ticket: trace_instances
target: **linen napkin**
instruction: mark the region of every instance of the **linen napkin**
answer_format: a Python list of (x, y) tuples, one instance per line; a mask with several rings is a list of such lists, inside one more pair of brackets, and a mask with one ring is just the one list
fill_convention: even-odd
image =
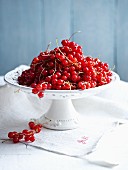
[(100, 124), (99, 126), (95, 125), (95, 129), (94, 126), (87, 126), (87, 125), (83, 128), (80, 127), (76, 129), (69, 130), (63, 131), (59, 131), (47, 129), (43, 129), (41, 133), (39, 133), (36, 137), (36, 141), (32, 143), (31, 142), (31, 146), (36, 146), (37, 148), (39, 147), (43, 149), (57, 153), (60, 153), (68, 156), (77, 157), (82, 157), (91, 152), (97, 142), (103, 134), (108, 128), (111, 128), (112, 124), (109, 122), (105, 123), (107, 124), (102, 125), (99, 123)]

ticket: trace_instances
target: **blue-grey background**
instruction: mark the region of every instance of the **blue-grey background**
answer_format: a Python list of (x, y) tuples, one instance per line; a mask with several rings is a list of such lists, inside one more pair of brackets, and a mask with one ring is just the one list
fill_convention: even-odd
[(60, 43), (62, 39), (69, 38), (72, 33), (81, 29), (81, 33), (74, 36), (72, 40), (76, 41), (78, 43), (83, 46), (84, 52), (87, 55), (91, 55), (94, 57), (99, 57), (103, 62), (108, 62), (112, 69), (115, 64), (115, 70), (120, 76), (122, 80), (128, 81), (128, 0), (0, 0), (0, 75), (3, 75), (10, 70), (21, 64), (30, 64), (33, 58), (33, 57), (37, 56), (40, 52), (45, 50), (49, 42), (52, 42), (51, 49), (56, 46), (55, 38), (58, 38)]

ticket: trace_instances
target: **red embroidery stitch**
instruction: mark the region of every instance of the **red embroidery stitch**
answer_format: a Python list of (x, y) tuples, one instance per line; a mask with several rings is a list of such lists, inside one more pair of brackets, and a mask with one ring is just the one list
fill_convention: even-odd
[(83, 135), (82, 139), (88, 140), (88, 137), (84, 136)]
[(77, 142), (84, 144), (86, 144), (86, 142), (88, 139), (88, 137), (84, 136), (80, 138), (83, 138), (81, 140), (77, 140)]

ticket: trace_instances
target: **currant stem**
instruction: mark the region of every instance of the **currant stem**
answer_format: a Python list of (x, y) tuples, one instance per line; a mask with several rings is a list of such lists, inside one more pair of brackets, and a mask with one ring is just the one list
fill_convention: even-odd
[(18, 89), (13, 92), (15, 93), (19, 93), (20, 91), (20, 89)]
[(55, 62), (55, 70), (54, 70), (56, 73), (56, 59)]
[(109, 69), (112, 71), (115, 69), (115, 66), (114, 64), (112, 68)]
[(69, 39), (70, 41), (72, 37), (76, 34), (81, 32), (82, 31), (78, 31), (74, 32), (70, 37)]
[(2, 140), (2, 143), (4, 143), (8, 141), (10, 141), (10, 139), (1, 139), (0, 140)]
[(56, 39), (56, 43), (58, 48), (59, 48), (58, 39), (57, 37)]
[(35, 71), (35, 67), (38, 65), (43, 64), (42, 61), (41, 62), (34, 64), (33, 63), (34, 69)]
[(51, 43), (50, 41), (47, 47), (46, 51), (48, 51), (51, 44)]
[(40, 81), (42, 73), (45, 69), (45, 67), (41, 72), (39, 76), (39, 81)]
[[(58, 39), (56, 39), (56, 43), (59, 50), (61, 54), (65, 56), (66, 58), (67, 60), (67, 58), (64, 54), (60, 49), (58, 43)], [(68, 60), (69, 60), (69, 59), (68, 58)]]

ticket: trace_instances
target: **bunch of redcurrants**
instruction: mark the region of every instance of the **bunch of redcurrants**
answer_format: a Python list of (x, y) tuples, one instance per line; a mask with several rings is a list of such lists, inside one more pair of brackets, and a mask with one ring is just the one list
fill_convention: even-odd
[(44, 96), (44, 90), (79, 90), (77, 89), (83, 90), (96, 87), (107, 84), (112, 80), (112, 73), (109, 68), (108, 64), (100, 61), (100, 59), (91, 57), (92, 56), (86, 56), (83, 54), (82, 47), (76, 43), (67, 39), (61, 42), (62, 46), (58, 46), (53, 50), (46, 50), (45, 52), (41, 52), (38, 56), (34, 58), (31, 64), (29, 69), (22, 72), (21, 76), (18, 77), (18, 83), (21, 85), (32, 87), (32, 93), (37, 94), (40, 98)]
[(17, 143), (21, 141), (30, 142), (34, 142), (35, 140), (35, 135), (34, 137), (35, 133), (37, 133), (41, 132), (42, 126), (41, 124), (35, 124), (35, 123), (31, 121), (31, 122), (28, 123), (29, 126), (31, 130), (27, 130), (27, 129), (22, 130), (22, 132), (15, 132), (17, 131), (9, 132), (8, 135), (9, 139), (10, 139), (14, 142), (12, 143)]

